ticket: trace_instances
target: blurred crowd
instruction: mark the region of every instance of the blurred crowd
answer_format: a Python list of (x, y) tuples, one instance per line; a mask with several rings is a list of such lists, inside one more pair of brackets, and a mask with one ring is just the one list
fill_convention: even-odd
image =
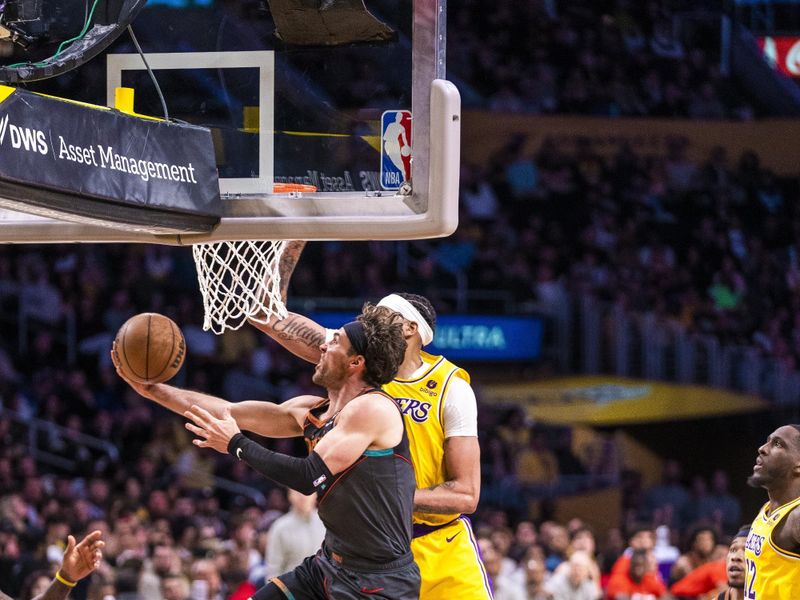
[[(115, 332), (129, 316), (142, 311), (163, 312), (181, 324), (190, 352), (175, 383), (235, 400), (250, 399), (281, 400), (300, 393), (315, 393), (309, 368), (250, 327), (218, 337), (203, 331), (192, 261), (187, 249), (176, 250), (154, 246), (71, 246), (3, 247), (0, 256), (0, 302), (4, 336), (0, 341), (0, 489), (8, 492), (0, 501), (0, 581), (14, 597), (29, 598), (27, 584), (46, 581), (61, 554), (66, 534), (100, 529), (106, 535), (106, 560), (100, 570), (76, 590), (76, 596), (102, 600), (247, 598), (272, 570), (288, 566), (269, 552), (270, 542), (283, 539), (278, 519), (287, 513), (294, 522), (287, 545), (297, 541), (298, 522), (311, 524), (305, 508), (239, 462), (193, 446), (181, 419), (142, 399), (115, 375), (108, 352)], [(612, 563), (625, 552), (625, 540), (644, 524), (650, 529), (656, 557), (655, 527), (661, 527), (660, 547), (671, 547), (664, 564), (679, 560), (675, 549), (699, 522), (720, 539), (733, 533), (741, 517), (738, 503), (728, 490), (725, 472), (686, 481), (678, 464), (668, 462), (661, 485), (645, 487), (641, 473), (629, 467), (613, 434), (597, 434), (590, 442), (574, 440), (571, 429), (530, 423), (521, 408), (483, 405), (478, 388), (483, 481), (481, 506), (473, 521), (499, 598), (547, 598), (547, 584), (554, 586), (573, 569), (593, 592), (610, 584)], [(596, 532), (557, 519), (560, 496), (588, 492), (619, 488), (618, 522), (607, 522)], [(350, 278), (358, 260), (345, 244), (312, 245), (296, 273), (297, 287), (325, 281), (325, 276)], [(298, 440), (261, 440), (274, 449), (298, 456), (306, 451)], [(316, 273), (313, 247), (339, 268)], [(75, 356), (70, 360), (66, 315), (73, 319)], [(372, 263), (380, 265), (384, 244), (371, 244)], [(649, 554), (636, 562), (637, 569), (654, 563)], [(660, 577), (667, 586), (670, 575), (666, 570)], [(352, 269), (341, 269), (347, 256)]]
[[(314, 390), (309, 369), (248, 328), (217, 338), (204, 330), (194, 267), (189, 249), (134, 245), (0, 246), (0, 590), (26, 600), (51, 576), (67, 534), (102, 529), (107, 544), (103, 566), (76, 589), (75, 598), (130, 600), (244, 600), (270, 575), (289, 566), (285, 558), (313, 546), (320, 533), (307, 499), (292, 497), (256, 476), (241, 463), (194, 448), (181, 421), (139, 398), (116, 377), (108, 354), (115, 331), (132, 314), (147, 311), (166, 313), (182, 326), (190, 352), (177, 384), (235, 400), (279, 400)], [(426, 294), (442, 312), (454, 308), (454, 291), (505, 292), (519, 305), (560, 306), (570, 297), (591, 296), (733, 344), (753, 345), (793, 369), (800, 359), (800, 214), (797, 207), (798, 180), (775, 177), (752, 152), (733, 157), (720, 147), (699, 161), (688, 158), (686, 141), (676, 137), (662, 156), (640, 155), (623, 144), (613, 156), (601, 155), (587, 139), (569, 154), (550, 141), (533, 150), (523, 136), (513, 136), (486, 168), (465, 163), (461, 179), (461, 221), (456, 234), (442, 241), (316, 243), (309, 246), (292, 279), (291, 297), (377, 298), (398, 289)], [(612, 436), (599, 436), (591, 447), (575, 445), (570, 429), (528, 424), (522, 412), (481, 406), (483, 498), (473, 522), (498, 600), (591, 597), (640, 584), (659, 597), (682, 575), (719, 560), (744, 516), (722, 470), (687, 482), (676, 462), (667, 462), (661, 484), (643, 487), (641, 474), (628, 469)], [(491, 8), (473, 0), (450, 6), (449, 67), (496, 111), (513, 112), (673, 116), (750, 119), (754, 111), (720, 74), (715, 40), (702, 27), (681, 30), (662, 2), (500, 2)], [(578, 519), (562, 522), (555, 518), (559, 495), (609, 487), (622, 489), (621, 520), (596, 531)], [(273, 449), (301, 455), (303, 444), (281, 440), (267, 442)], [(287, 516), (308, 539), (287, 539), (281, 532)], [(577, 595), (558, 596), (565, 579)]]
[[(0, 420), (3, 450), (0, 460), (0, 484), (6, 493), (0, 497), (0, 579), (3, 591), (22, 600), (29, 600), (46, 585), (59, 565), (67, 533), (101, 530), (106, 545), (102, 565), (76, 588), (73, 598), (98, 600), (246, 600), (269, 577), (290, 569), (318, 548), (325, 531), (315, 511), (315, 499), (254, 482), (241, 463), (205, 455), (184, 441), (178, 417), (154, 414), (163, 425), (141, 437), (138, 458), (107, 464), (86, 461), (84, 476), (60, 474), (40, 469), (5, 418)], [(623, 524), (596, 531), (579, 517), (562, 523), (543, 513), (512, 518), (508, 511), (483, 505), (472, 521), (497, 600), (594, 600), (634, 591), (667, 597), (667, 589), (699, 569), (713, 574), (687, 589), (685, 581), (679, 597), (695, 598), (726, 586), (724, 565), (728, 545), (738, 527), (729, 525), (740, 518), (737, 507), (709, 494), (701, 503), (681, 482), (679, 464), (667, 462), (662, 482), (645, 490), (637, 512)], [(265, 490), (264, 502), (210, 487), (205, 477), (214, 470)], [(116, 426), (120, 440), (130, 440), (129, 410), (117, 412), (124, 419)], [(186, 469), (186, 462), (217, 463), (216, 469)], [(706, 519), (691, 511), (705, 504)]]
[[(501, 0), (488, 12), (483, 2), (471, 0), (449, 7), (448, 70), (470, 88), (465, 95), (466, 104), (482, 104), (491, 109), (506, 112), (594, 114), (592, 115), (686, 117), (701, 119), (752, 119), (755, 110), (738, 87), (720, 72), (718, 23), (721, 13), (721, 2), (694, 3), (672, 0), (609, 0), (594, 2), (531, 1), (523, 3)], [(474, 90), (481, 101), (469, 94)]]
[(450, 273), (464, 272), (470, 289), (511, 291), (518, 302), (533, 298), (555, 307), (564, 302), (566, 291), (590, 295), (632, 311), (652, 313), (658, 320), (674, 322), (688, 331), (715, 335), (724, 343), (755, 346), (794, 369), (800, 356), (800, 330), (798, 318), (798, 239), (800, 216), (797, 211), (798, 179), (782, 179), (760, 165), (758, 156), (751, 152), (731, 157), (723, 147), (714, 147), (703, 161), (688, 159), (686, 139), (674, 138), (664, 156), (641, 156), (624, 145), (611, 157), (600, 156), (588, 140), (568, 155), (547, 141), (535, 152), (528, 150), (520, 135), (495, 156), (487, 170), (466, 164), (462, 170), (462, 221), (455, 236), (441, 243), (430, 259), (444, 281)]

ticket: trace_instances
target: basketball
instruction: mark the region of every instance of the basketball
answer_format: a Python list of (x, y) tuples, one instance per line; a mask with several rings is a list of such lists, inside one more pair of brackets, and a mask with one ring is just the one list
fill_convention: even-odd
[(134, 382), (148, 384), (162, 383), (172, 378), (182, 366), (186, 351), (185, 341), (181, 330), (169, 317), (156, 313), (142, 313), (132, 317), (122, 325), (114, 341), (113, 350), (116, 362), (124, 376)]

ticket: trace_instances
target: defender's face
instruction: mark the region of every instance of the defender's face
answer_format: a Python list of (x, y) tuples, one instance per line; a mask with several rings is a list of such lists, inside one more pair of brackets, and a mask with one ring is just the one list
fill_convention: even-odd
[(321, 345), (321, 355), (314, 372), (312, 380), (315, 384), (325, 387), (333, 387), (346, 378), (348, 361), (351, 357), (352, 347), (348, 338), (343, 329), (341, 328), (333, 334), (332, 340)]
[(726, 568), (728, 584), (731, 588), (741, 589), (744, 587), (745, 579), (745, 572), (744, 567), (745, 557), (745, 544), (746, 538), (740, 537), (734, 539), (729, 548), (728, 554), (726, 558)]
[(767, 439), (766, 443), (758, 449), (758, 455), (753, 469), (753, 473), (748, 479), (748, 484), (754, 487), (768, 487), (773, 483), (792, 477), (793, 471), (800, 468), (800, 432), (789, 426), (783, 426), (774, 431)]

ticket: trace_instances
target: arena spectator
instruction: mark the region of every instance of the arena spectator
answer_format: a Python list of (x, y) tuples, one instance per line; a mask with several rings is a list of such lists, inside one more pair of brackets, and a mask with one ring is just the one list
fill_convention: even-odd
[(190, 600), (190, 585), (189, 581), (184, 575), (176, 574), (167, 574), (162, 580), (161, 594), (164, 600)]
[(643, 511), (642, 518), (651, 519), (659, 523), (680, 528), (682, 525), (681, 518), (684, 512), (689, 496), (685, 486), (681, 484), (682, 468), (679, 462), (675, 460), (668, 460), (664, 462), (661, 483), (651, 488), (646, 492), (643, 504)]
[(559, 475), (558, 464), (555, 453), (548, 447), (544, 432), (534, 432), (527, 446), (520, 451), (516, 459), (515, 477), (522, 485), (534, 489), (547, 490), (548, 487), (556, 484)]
[(524, 563), (525, 579), (525, 590), (527, 594), (527, 600), (553, 600), (552, 594), (546, 589), (545, 582), (547, 573), (543, 561), (530, 556)]
[(305, 558), (314, 554), (321, 546), (325, 533), (324, 526), (318, 516), (316, 506), (316, 495), (305, 496), (294, 490), (289, 489), (287, 493), (288, 500), (291, 507), (288, 513), (276, 519), (271, 526), (268, 533), (266, 552), (267, 574), (271, 577), (288, 572), (301, 563)]
[(711, 488), (705, 514), (700, 517), (716, 524), (718, 531), (730, 531), (735, 528), (741, 517), (741, 509), (739, 500), (729, 492), (729, 479), (727, 473), (721, 470), (715, 470), (712, 475), (711, 482)]
[(613, 574), (608, 582), (607, 593), (608, 600), (627, 600), (633, 597), (648, 598), (661, 598), (666, 592), (666, 588), (657, 575), (649, 566), (650, 560), (647, 550), (639, 549), (632, 552), (629, 561), (629, 568), (623, 572)]
[(198, 559), (192, 562), (190, 570), (191, 584), (191, 595), (202, 600), (225, 600), (225, 596), (224, 585), (217, 566), (213, 560), (209, 559)]
[[(576, 553), (582, 553), (581, 563), (584, 563), (589, 575), (585, 578), (594, 585), (596, 597), (601, 596), (601, 575), (599, 566), (596, 560), (596, 543), (594, 533), (590, 527), (583, 523), (579, 523), (575, 528), (568, 529), (570, 540), (566, 555), (570, 558)], [(562, 562), (554, 571), (554, 575), (560, 575), (569, 576), (568, 572), (572, 570), (571, 561)], [(578, 571), (582, 571), (579, 566)]]
[(492, 587), (493, 597), (497, 600), (525, 600), (526, 594), (524, 587), (519, 583), (516, 577), (509, 573), (502, 573), (503, 558), (505, 558), (489, 538), (479, 538), (478, 543), (487, 573), (489, 575)]
[[(611, 567), (609, 580), (606, 585), (611, 586), (611, 581), (616, 579), (623, 589), (627, 586), (637, 584), (630, 584), (631, 572), (631, 559), (634, 553), (641, 553), (646, 557), (645, 572), (647, 576), (645, 586), (652, 587), (656, 583), (666, 590), (660, 574), (654, 552), (655, 546), (655, 532), (649, 525), (638, 524), (632, 527), (628, 539), (628, 546), (623, 553), (619, 556)], [(637, 565), (636, 576), (639, 574), (640, 565)]]
[(557, 570), (545, 585), (545, 589), (551, 594), (554, 600), (596, 600), (601, 596), (598, 584), (593, 580), (592, 569), (594, 565), (593, 560), (585, 551), (575, 551), (566, 562), (561, 564), (567, 568)]
[(669, 580), (669, 575), (673, 565), (677, 561), (681, 554), (678, 548), (671, 543), (671, 531), (669, 527), (665, 525), (660, 525), (655, 529), (656, 539), (653, 553), (658, 566), (659, 573), (664, 581)]
[(538, 538), (538, 534), (534, 523), (527, 520), (523, 520), (518, 523), (515, 529), (513, 541), (507, 555), (516, 562), (520, 562), (530, 547), (536, 545)]
[(713, 528), (706, 526), (698, 526), (691, 530), (688, 535), (686, 541), (686, 547), (685, 551), (674, 564), (670, 573), (670, 581), (674, 582), (685, 577), (688, 573), (704, 564), (708, 563), (716, 546), (717, 538), (716, 532)]

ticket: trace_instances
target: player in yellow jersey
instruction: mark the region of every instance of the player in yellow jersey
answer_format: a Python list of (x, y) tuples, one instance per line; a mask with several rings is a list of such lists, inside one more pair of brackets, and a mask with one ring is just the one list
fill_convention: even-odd
[(745, 546), (745, 579), (744, 598), (748, 600), (800, 600), (800, 427), (800, 425), (787, 425), (779, 428), (768, 437), (766, 443), (758, 449), (758, 456), (748, 483), (751, 487), (763, 487), (768, 491), (769, 500), (761, 509), (752, 524)]
[[(404, 317), (404, 331), (407, 343), (406, 354), (395, 379), (383, 388), (400, 402), (406, 424), (417, 481), (412, 549), (422, 577), (420, 599), (425, 600), (483, 600), (492, 597), (491, 587), (469, 521), (464, 515), (475, 512), (480, 492), (480, 452), (477, 435), (477, 409), (475, 396), (467, 373), (441, 356), (432, 356), (421, 349), (433, 340), (436, 316), (430, 302), (423, 297), (410, 294), (391, 294), (377, 303), (399, 312)], [(291, 312), (283, 319), (271, 318), (268, 323), (250, 322), (296, 355), (310, 362), (316, 362), (329, 331), (304, 316)], [(285, 301), (291, 275), (304, 247), (304, 241), (288, 242), (280, 260), (281, 294)]]

